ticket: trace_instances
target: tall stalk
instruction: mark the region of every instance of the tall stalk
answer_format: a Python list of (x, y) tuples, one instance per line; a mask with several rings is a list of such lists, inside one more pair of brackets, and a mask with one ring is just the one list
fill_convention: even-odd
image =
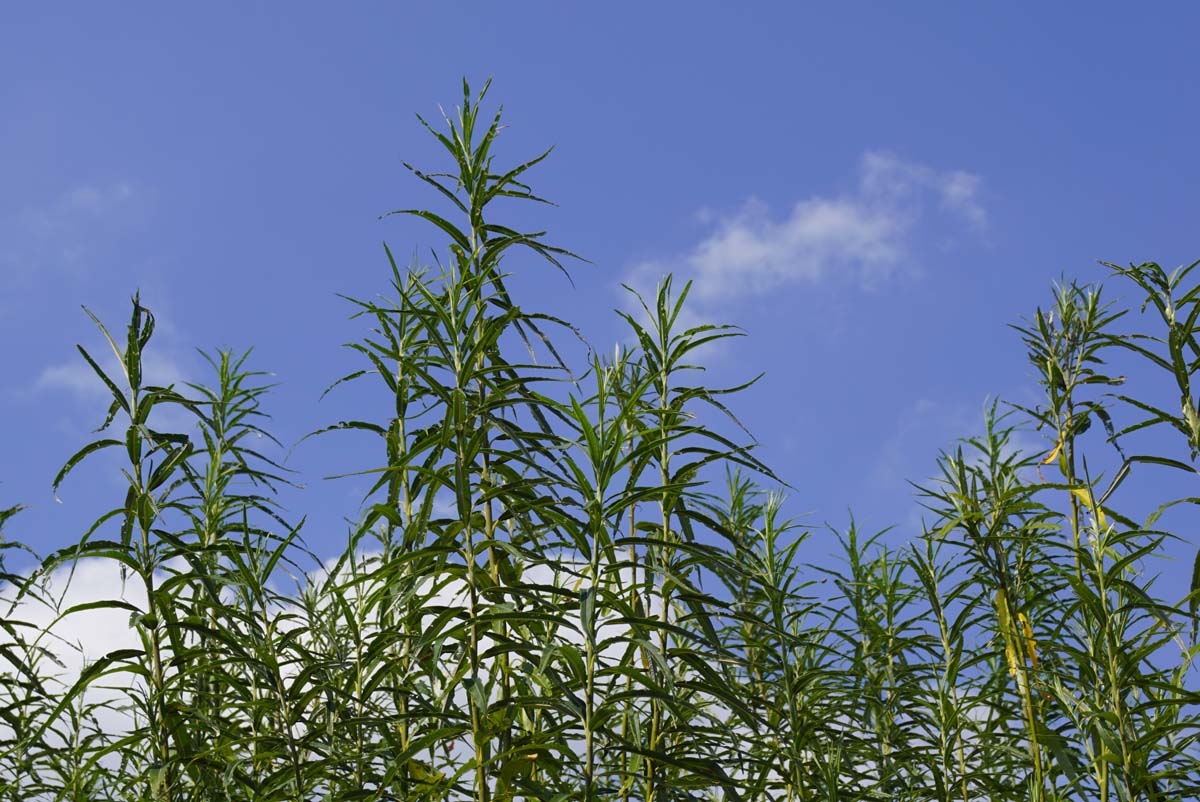
[(1006, 426), (993, 405), (987, 413), (985, 435), (966, 441), (973, 453), (965, 457), (962, 448), (941, 457), (939, 485), (923, 491), (940, 517), (938, 536), (960, 538), (980, 586), (979, 593), (991, 602), (996, 644), (1003, 655), (1002, 664), (1015, 687), (1030, 771), (1028, 786), (1035, 800), (1048, 799), (1051, 786), (1046, 765), (1047, 730), (1040, 701), (1038, 660), (1033, 629), (1041, 620), (1040, 610), (1051, 604), (1059, 584), (1048, 570), (1053, 560), (1047, 537), (1055, 530), (1054, 513), (1035, 500), (1039, 488), (1023, 479), (1034, 461), (1011, 448), (1012, 426)]
[[(508, 292), (509, 275), (532, 259), (560, 269), (570, 254), (496, 220), (496, 200), (541, 201), (523, 181), (545, 154), (511, 169), (494, 167), (501, 116), (481, 117), (485, 96), (464, 86), (462, 104), (433, 135), (451, 160), (448, 173), (411, 172), (451, 210), (403, 209), (445, 240), (428, 266), (401, 267), (385, 246), (391, 283), (387, 296), (350, 302), (369, 330), (349, 347), (358, 363), (333, 384), (371, 383), (380, 405), (323, 428), (374, 438), (372, 463), (348, 468), (368, 484), (360, 507), (350, 515), (340, 554), (312, 555), (274, 493), (291, 476), (272, 455), (262, 403), (268, 388), (245, 354), (223, 350), (209, 355), (211, 382), (157, 388), (142, 375), (155, 320), (136, 298), (123, 345), (100, 326), (113, 358), (80, 353), (110, 397), (100, 437), (70, 458), (53, 483), (56, 490), (98, 451), (123, 452), (125, 495), (71, 546), (49, 555), (32, 575), (0, 569), (0, 802), (113, 799), (125, 802), (514, 801), (961, 802), (1164, 802), (1200, 794), (1200, 719), (1194, 662), (1200, 617), (1200, 567), (1183, 599), (1165, 599), (1151, 560), (1190, 529), (1176, 519), (1196, 498), (1154, 498), (1144, 522), (1126, 514), (1125, 480), (1146, 465), (1192, 470), (1200, 447), (1200, 411), (1191, 386), (1200, 362), (1200, 289), (1189, 284), (1192, 267), (1169, 273), (1152, 263), (1112, 270), (1144, 291), (1157, 333), (1115, 331), (1135, 318), (1102, 302), (1100, 289), (1067, 282), (1019, 329), (1044, 400), (1003, 417), (991, 406), (982, 432), (939, 456), (938, 475), (919, 492), (934, 517), (915, 531), (842, 532), (842, 565), (828, 563), (823, 535), (789, 519), (783, 493), (760, 490), (757, 476), (777, 484), (726, 400), (742, 387), (712, 388), (700, 379), (707, 343), (740, 333), (728, 327), (686, 324), (688, 287), (668, 278), (621, 316), (633, 341), (603, 357), (589, 348), (578, 375), (551, 336), (570, 324), (523, 308)], [(127, 616), (138, 645), (109, 651), (70, 677), (59, 624), (96, 610)], [(69, 603), (56, 583), (94, 558), (118, 568), (122, 582), (97, 600)], [(1101, 362), (1122, 353), (1168, 377), (1165, 393), (1182, 398), (1177, 415), (1137, 370), (1126, 388)], [(1188, 451), (1178, 457), (1144, 435), (1157, 426), (1181, 434)], [(1020, 425), (1046, 433), (1047, 448), (1020, 454)], [(804, 483), (787, 491), (806, 505)]]

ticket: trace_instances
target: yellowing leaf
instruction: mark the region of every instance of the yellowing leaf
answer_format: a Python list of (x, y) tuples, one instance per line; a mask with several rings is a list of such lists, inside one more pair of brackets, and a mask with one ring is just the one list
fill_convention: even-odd
[(1004, 637), (1005, 647), (1005, 654), (1010, 676), (1017, 676), (1017, 654), (1014, 647), (1012, 622), (1006, 597), (1003, 591), (998, 591), (995, 598), (995, 602), (1000, 631)]
[(1091, 492), (1090, 488), (1074, 488), (1070, 492), (1075, 497), (1092, 512), (1097, 524), (1101, 528), (1107, 528), (1107, 521), (1102, 508), (1097, 505)]
[(429, 783), (435, 783), (441, 781), (446, 776), (441, 772), (434, 772), (431, 765), (419, 760), (410, 758), (407, 763), (408, 768), (411, 774), (418, 782)]
[(1022, 613), (1018, 613), (1018, 617), (1025, 639), (1026, 652), (1032, 667), (1036, 668), (1038, 664), (1036, 645), (1029, 619)]
[(1017, 676), (1017, 663), (1015, 651), (1011, 643), (1006, 640), (1005, 654), (1008, 665), (1010, 676)]
[(1010, 615), (1006, 597), (1003, 591), (998, 591), (995, 598), (996, 607), (1001, 629), (1006, 632), (1010, 629)]

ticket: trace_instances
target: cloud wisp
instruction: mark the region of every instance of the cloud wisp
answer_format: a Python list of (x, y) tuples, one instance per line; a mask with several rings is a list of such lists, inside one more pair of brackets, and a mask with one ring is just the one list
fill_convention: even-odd
[[(32, 391), (64, 391), (83, 403), (94, 402), (99, 399), (111, 400), (110, 392), (93, 370), (81, 357), (45, 367), (34, 382)], [(184, 372), (175, 358), (155, 352), (148, 352), (143, 356), (144, 384), (166, 386), (175, 385), (181, 387), (186, 380)], [(102, 367), (110, 377), (120, 380), (121, 368), (114, 355), (104, 351), (98, 358)]]
[(130, 181), (121, 180), (105, 184), (80, 184), (65, 191), (56, 198), (45, 203), (27, 205), (8, 215), (0, 215), (0, 235), (4, 239), (0, 251), (0, 274), (11, 281), (44, 278), (49, 274), (74, 276), (86, 270), (97, 249), (102, 249), (119, 233), (134, 226), (145, 217), (147, 202), (146, 194)]
[[(73, 420), (78, 421), (75, 411), (89, 408), (99, 417), (112, 401), (111, 391), (82, 356), (77, 354), (72, 358), (44, 366), (34, 379), (24, 387), (9, 391), (11, 395), (28, 398), (61, 399), (69, 401)], [(155, 343), (142, 356), (142, 386), (174, 387), (178, 391), (189, 396), (188, 382), (207, 382), (212, 376), (197, 377), (194, 360), (173, 346), (174, 338), (167, 336), (164, 343)], [(158, 405), (150, 413), (152, 425), (166, 431), (188, 432), (197, 423), (191, 414), (174, 405)], [(89, 344), (88, 351), (108, 377), (123, 391), (127, 386), (124, 368), (114, 352), (102, 342)]]
[(730, 215), (705, 214), (711, 230), (703, 239), (677, 257), (641, 262), (627, 272), (624, 282), (640, 292), (650, 291), (666, 272), (693, 282), (693, 298), (705, 308), (769, 294), (797, 285), (843, 277), (864, 288), (872, 289), (912, 263), (918, 235), (935, 214), (947, 225), (977, 233), (985, 229), (989, 219), (980, 199), (981, 179), (975, 174), (959, 170), (945, 171), (903, 160), (888, 152), (868, 152), (861, 158), (854, 188), (840, 195), (812, 196), (798, 201), (784, 217), (774, 216), (763, 202), (752, 198)]

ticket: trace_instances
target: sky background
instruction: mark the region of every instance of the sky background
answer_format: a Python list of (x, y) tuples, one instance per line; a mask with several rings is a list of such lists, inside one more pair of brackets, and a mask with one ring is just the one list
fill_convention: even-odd
[[(388, 287), (383, 240), (400, 256), (442, 246), (434, 230), (381, 213), (436, 202), (400, 163), (443, 168), (442, 155), (414, 118), (458, 103), (461, 77), (495, 80), (489, 98), (504, 105), (508, 124), (498, 154), (506, 164), (558, 146), (529, 182), (559, 207), (520, 211), (511, 219), (590, 259), (573, 269), (574, 284), (531, 260), (510, 264), (520, 304), (571, 319), (598, 348), (623, 340), (621, 282), (650, 286), (666, 270), (695, 281), (695, 313), (745, 327), (749, 335), (706, 359), (714, 383), (734, 383), (767, 371), (733, 406), (763, 445), (760, 454), (791, 487), (791, 510), (812, 524), (845, 525), (850, 509), (868, 530), (897, 524), (900, 538), (912, 535), (919, 516), (908, 481), (930, 476), (938, 449), (977, 430), (987, 398), (1035, 402), (1036, 388), (1012, 323), (1048, 302), (1055, 278), (1102, 279), (1096, 260), (1179, 264), (1199, 258), (1200, 167), (1195, 144), (1200, 117), (1196, 6), (1091, 4), (989, 8), (965, 4), (608, 4), (480, 2), (166, 6), (8, 6), (0, 14), (0, 318), (5, 380), (0, 390), (0, 504), (30, 505), (8, 532), (43, 553), (71, 542), (120, 494), (120, 480), (100, 462), (70, 478), (54, 504), (50, 480), (104, 416), (104, 396), (73, 348), (104, 346), (80, 304), (120, 331), (135, 289), (160, 320), (151, 365), (160, 380), (206, 379), (194, 347), (254, 347), (253, 364), (276, 375), (272, 430), (287, 444), (338, 419), (373, 415), (384, 399), (356, 390), (317, 402), (323, 387), (357, 365), (341, 344), (364, 333), (339, 294), (368, 298)], [(319, 554), (336, 552), (365, 485), (355, 480), (322, 482), (321, 475), (376, 466), (375, 443), (345, 437), (305, 443), (289, 459), (307, 490), (286, 497), (293, 516), (308, 515), (307, 541)], [(816, 538), (808, 558), (822, 562), (833, 540)]]

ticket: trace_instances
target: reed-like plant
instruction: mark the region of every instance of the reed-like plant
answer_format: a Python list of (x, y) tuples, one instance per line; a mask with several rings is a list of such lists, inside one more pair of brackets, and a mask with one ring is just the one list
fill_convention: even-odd
[[(136, 295), (124, 339), (97, 325), (112, 358), (78, 350), (110, 397), (97, 438), (70, 457), (52, 484), (56, 492), (105, 450), (119, 456), (125, 491), (73, 544), (44, 558), (35, 572), (0, 572), (0, 801), (69, 800), (308, 802), (317, 800), (670, 802), (705, 799), (753, 802), (1103, 800), (1159, 802), (1196, 797), (1200, 765), (1195, 646), (1200, 579), (1184, 599), (1163, 599), (1149, 561), (1175, 537), (1161, 513), (1196, 499), (1155, 499), (1157, 511), (1141, 524), (1122, 512), (1125, 477), (1147, 465), (1193, 470), (1200, 430), (1191, 382), (1200, 361), (1200, 289), (1152, 264), (1112, 270), (1144, 291), (1167, 333), (1115, 332), (1135, 317), (1101, 300), (1100, 288), (1064, 282), (1020, 330), (1043, 398), (1039, 404), (986, 411), (982, 431), (942, 453), (920, 497), (930, 516), (918, 531), (832, 532), (843, 548), (832, 563), (818, 549), (823, 533), (786, 516), (782, 482), (754, 455), (755, 442), (734, 416), (738, 387), (708, 387), (701, 370), (705, 345), (741, 331), (686, 323), (689, 286), (667, 278), (620, 313), (630, 345), (572, 360), (579, 337), (567, 322), (519, 303), (508, 284), (518, 270), (570, 267), (576, 256), (503, 222), (501, 201), (543, 203), (525, 181), (546, 153), (511, 168), (496, 166), (502, 121), (465, 83), (460, 107), (432, 132), (450, 164), (443, 172), (408, 168), (450, 211), (405, 208), (445, 241), (428, 262), (402, 266), (385, 246), (390, 287), (377, 299), (347, 299), (367, 330), (347, 351), (357, 362), (332, 383), (373, 387), (377, 406), (315, 430), (314, 435), (369, 437), (378, 447), (367, 465), (330, 465), (329, 474), (367, 477), (368, 491), (343, 532), (318, 534), (339, 553), (313, 555), (303, 518), (279, 504), (276, 489), (294, 479), (266, 422), (270, 386), (242, 351), (206, 353), (211, 379), (165, 388), (144, 380), (155, 320)], [(59, 622), (99, 611), (127, 614), (134, 645), (87, 655), (55, 635)], [(1156, 391), (1106, 374), (1105, 359), (1123, 353), (1166, 370), (1183, 412), (1168, 413)], [(66, 602), (71, 572), (104, 563), (120, 578), (102, 599)], [(1143, 449), (1140, 433), (1161, 423), (1185, 436), (1187, 459)], [(1045, 434), (1046, 449), (1021, 453), (1025, 429)]]

